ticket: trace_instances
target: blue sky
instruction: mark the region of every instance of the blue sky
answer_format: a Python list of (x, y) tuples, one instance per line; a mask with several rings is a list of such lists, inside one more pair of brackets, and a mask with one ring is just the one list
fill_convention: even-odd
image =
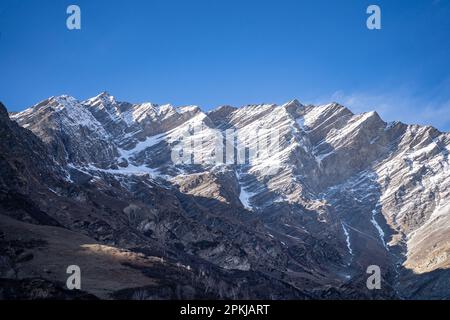
[[(450, 131), (450, 0), (381, 1), (347, 0), (270, 1), (258, 0), (130, 0), (126, 1), (88, 0), (52, 0), (0, 0), (0, 98), (10, 110), (21, 110), (51, 95), (70, 94), (81, 100), (107, 90), (118, 99), (133, 102), (147, 101), (180, 105), (196, 104), (206, 110), (224, 104), (239, 106), (252, 103), (282, 103), (295, 98), (305, 103), (340, 102), (356, 112), (376, 110), (387, 120), (399, 120), (410, 123), (431, 124), (442, 130)], [(366, 29), (366, 8), (371, 4), (380, 5), (382, 13), (382, 29), (373, 31)], [(82, 30), (70, 31), (66, 28), (66, 7), (75, 3), (81, 7)]]

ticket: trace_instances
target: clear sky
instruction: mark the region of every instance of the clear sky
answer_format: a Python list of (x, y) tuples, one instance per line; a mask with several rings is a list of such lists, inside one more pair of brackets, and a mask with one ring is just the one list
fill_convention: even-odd
[[(133, 102), (171, 103), (175, 105), (197, 104), (205, 110), (224, 104), (239, 106), (254, 103), (282, 103), (296, 98), (305, 103), (340, 102), (356, 112), (376, 110), (387, 120), (399, 120), (410, 123), (431, 124), (442, 130), (450, 131), (450, 0), (307, 0), (279, 0), (275, 1), (253, 0), (85, 0), (0, 0), (0, 98), (10, 110), (21, 110), (50, 96), (68, 93), (81, 100), (107, 90), (118, 99)], [(366, 9), (371, 3), (381, 6), (382, 30), (368, 30), (366, 26)], [(75, 3), (81, 7), (81, 30), (66, 29), (66, 7)]]

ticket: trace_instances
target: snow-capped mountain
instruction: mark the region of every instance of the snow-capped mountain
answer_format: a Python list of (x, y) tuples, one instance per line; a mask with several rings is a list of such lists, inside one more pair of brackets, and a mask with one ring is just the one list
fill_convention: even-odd
[[(449, 294), (450, 240), (450, 135), (430, 127), (383, 121), (376, 112), (356, 114), (336, 103), (318, 106), (304, 105), (295, 99), (283, 105), (265, 104), (240, 107), (225, 106), (206, 112), (195, 106), (176, 107), (169, 105), (120, 102), (106, 92), (83, 102), (69, 96), (51, 97), (22, 112), (11, 115), (11, 119), (40, 138), (55, 171), (53, 181), (36, 182), (42, 191), (8, 187), (8, 179), (3, 179), (3, 194), (23, 194), (59, 226), (90, 237), (101, 244), (169, 259), (189, 269), (177, 272), (177, 282), (191, 272), (199, 275), (197, 288), (181, 290), (183, 297), (190, 292), (195, 296), (259, 298), (253, 282), (256, 278), (271, 298), (444, 298)], [(382, 270), (382, 289), (371, 291), (366, 286), (366, 268), (377, 264)], [(31, 215), (3, 205), (4, 214), (28, 223), (41, 224)], [(156, 298), (155, 288), (144, 287), (146, 293)], [(107, 294), (124, 297), (124, 291), (112, 291)], [(15, 176), (21, 173), (14, 169), (9, 175)], [(245, 149), (236, 148), (241, 142)], [(127, 288), (143, 287), (136, 284)]]

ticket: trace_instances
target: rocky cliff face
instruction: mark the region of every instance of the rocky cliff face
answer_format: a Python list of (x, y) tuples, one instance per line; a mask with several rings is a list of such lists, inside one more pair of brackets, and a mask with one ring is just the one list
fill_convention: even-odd
[[(80, 247), (94, 246), (93, 259), (119, 257), (134, 280), (128, 287), (125, 283), (109, 283), (106, 277), (94, 282), (96, 271), (86, 275), (91, 282), (85, 293), (104, 298), (184, 298), (189, 297), (240, 298), (446, 298), (449, 293), (450, 170), (449, 165), (450, 135), (429, 127), (384, 122), (375, 111), (357, 115), (340, 105), (306, 106), (295, 100), (282, 105), (251, 105), (240, 108), (224, 106), (206, 113), (195, 106), (177, 107), (149, 103), (135, 104), (117, 101), (106, 92), (82, 102), (68, 96), (52, 97), (22, 112), (11, 115), (12, 122), (3, 107), (0, 142), (1, 178), (2, 244), (0, 278), (27, 281), (39, 275), (55, 284), (65, 280), (59, 269), (69, 260), (79, 259), (89, 270), (91, 261), (73, 247), (45, 273), (38, 258), (21, 262), (16, 251), (34, 253), (39, 247), (54, 253), (56, 240), (52, 238), (26, 249), (12, 245), (21, 241), (6, 226), (36, 229), (30, 242), (42, 240), (53, 227), (77, 238)], [(381, 290), (368, 290), (366, 268), (371, 265), (379, 265), (383, 277)]]

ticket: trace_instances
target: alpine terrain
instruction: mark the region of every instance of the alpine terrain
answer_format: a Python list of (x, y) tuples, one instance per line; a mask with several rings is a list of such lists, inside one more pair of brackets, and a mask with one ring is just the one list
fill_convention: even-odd
[[(240, 107), (223, 106), (205, 113), (199, 107), (120, 102), (106, 92), (82, 102), (70, 96), (51, 97), (19, 113), (9, 113), (0, 103), (0, 299), (58, 298), (63, 299), (438, 299), (450, 297), (450, 135), (431, 127), (383, 121), (375, 111), (356, 115), (338, 103), (317, 106), (306, 105), (294, 100), (283, 105), (265, 104)], [(66, 285), (70, 265), (80, 266), (81, 290), (69, 290)], [(382, 276), (379, 288), (367, 286), (371, 266), (378, 266)], [(244, 141), (245, 150), (239, 150), (237, 141)], [(277, 148), (269, 146), (276, 138)]]

